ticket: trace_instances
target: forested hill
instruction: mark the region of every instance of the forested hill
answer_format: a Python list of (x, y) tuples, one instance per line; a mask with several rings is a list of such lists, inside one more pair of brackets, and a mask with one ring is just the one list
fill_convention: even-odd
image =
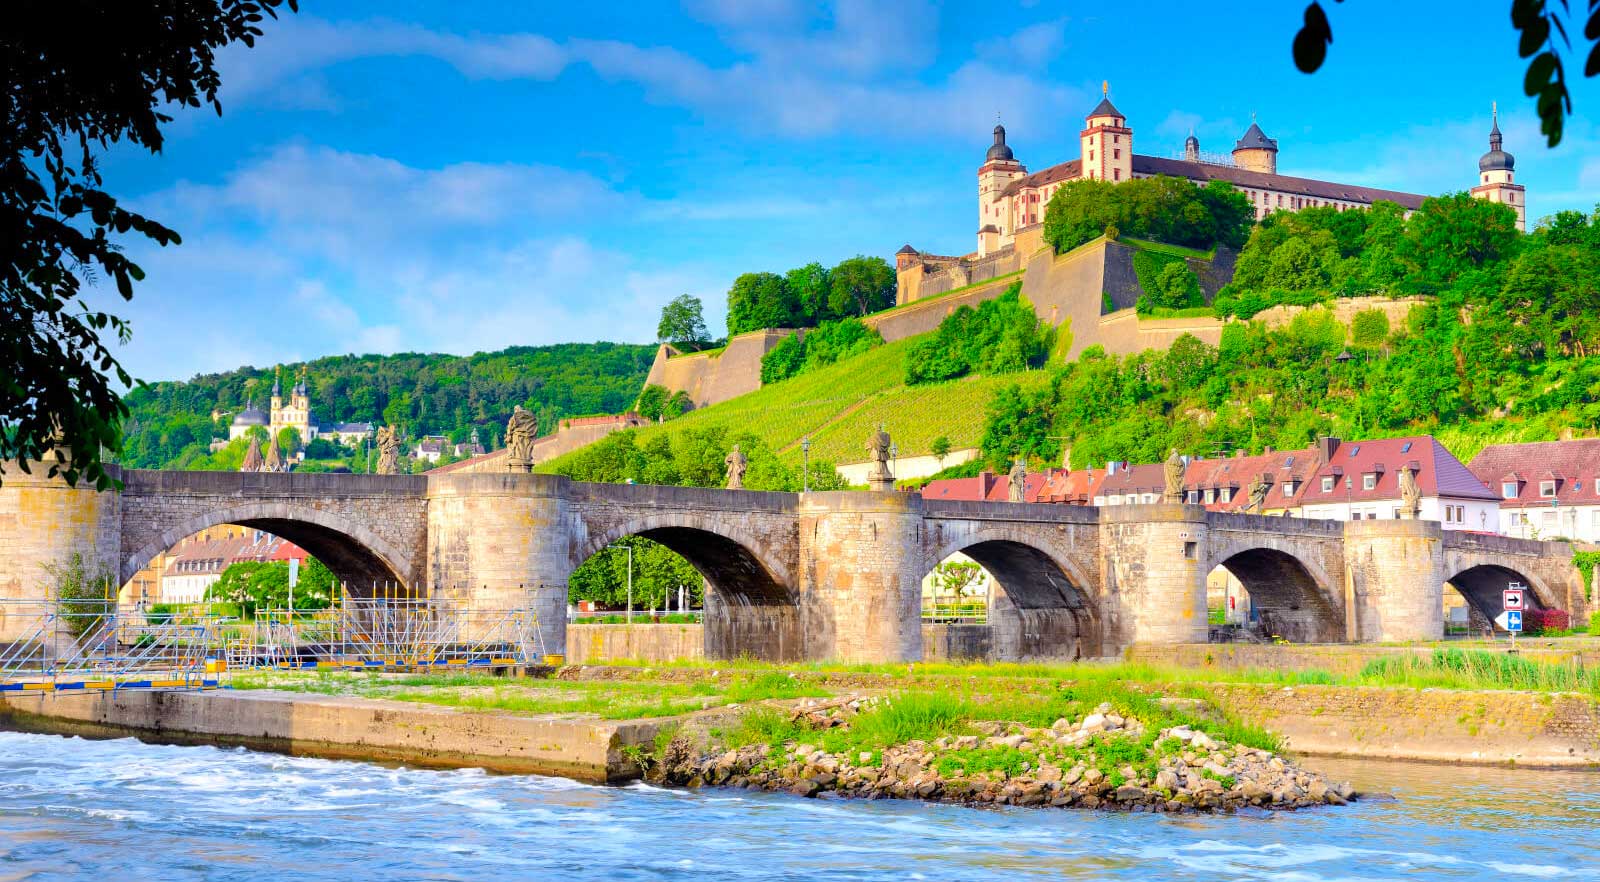
[[(476, 426), (484, 443), (496, 443), (513, 407), (519, 403), (538, 415), (541, 433), (550, 432), (561, 417), (626, 411), (638, 395), (654, 354), (654, 346), (602, 343), (513, 348), (468, 356), (406, 353), (392, 355), (332, 356), (305, 363), (313, 413), (319, 422), (371, 422), (402, 426), (409, 438), (436, 433), (463, 441)], [(186, 382), (158, 382), (127, 395), (132, 417), (125, 426), (123, 465), (140, 468), (184, 468), (204, 457), (213, 437), (226, 437), (227, 415), (212, 423), (212, 412), (233, 413), (253, 402), (265, 410), (273, 382), (273, 365), (198, 376)], [(282, 365), (285, 396), (302, 365)]]

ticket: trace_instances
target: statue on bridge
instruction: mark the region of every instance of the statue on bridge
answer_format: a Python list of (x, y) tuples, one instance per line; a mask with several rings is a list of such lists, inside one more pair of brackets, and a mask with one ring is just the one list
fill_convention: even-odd
[(1170, 451), (1169, 455), (1163, 464), (1164, 484), (1164, 490), (1163, 501), (1170, 504), (1182, 503), (1184, 498), (1184, 472), (1185, 466), (1175, 446)]
[(383, 426), (378, 429), (376, 436), (376, 445), (379, 452), (379, 458), (374, 469), (375, 474), (396, 474), (398, 470), (397, 466), (399, 442), (398, 434), (394, 426)]
[(1415, 478), (1415, 473), (1410, 467), (1401, 467), (1399, 474), (1399, 484), (1402, 500), (1399, 516), (1403, 519), (1416, 519), (1420, 512), (1421, 492)]
[(743, 479), (748, 467), (747, 458), (740, 449), (736, 442), (726, 456), (724, 461), (727, 471), (727, 478), (726, 489), (735, 490), (743, 489)]
[(1259, 515), (1264, 513), (1266, 499), (1271, 487), (1262, 475), (1257, 475), (1249, 487), (1249, 503), (1247, 508), (1248, 512)]
[(511, 472), (530, 473), (533, 465), (533, 448), (537, 433), (537, 419), (521, 405), (516, 405), (508, 422), (506, 431), (507, 459), (507, 469)]
[(867, 476), (869, 488), (874, 491), (892, 491), (894, 487), (894, 478), (890, 465), (892, 442), (888, 434), (880, 423), (876, 432), (870, 436), (866, 448), (869, 454), (871, 464)]
[(1024, 457), (1019, 453), (1013, 461), (1013, 464), (1008, 474), (1008, 502), (1026, 502), (1026, 482), (1028, 474)]
[(264, 460), (262, 455), (259, 435), (252, 434), (247, 452), (240, 468), (240, 472), (259, 472), (263, 470)]

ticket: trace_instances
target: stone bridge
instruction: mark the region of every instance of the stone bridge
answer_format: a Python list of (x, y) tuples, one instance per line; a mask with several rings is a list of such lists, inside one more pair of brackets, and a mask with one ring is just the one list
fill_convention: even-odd
[(582, 562), (623, 536), (642, 535), (683, 554), (708, 580), (706, 646), (711, 657), (901, 661), (923, 656), (920, 581), (949, 555), (961, 551), (987, 568), (998, 584), (986, 636), (988, 654), (997, 658), (1104, 657), (1135, 643), (1193, 643), (1207, 640), (1205, 580), (1220, 565), (1244, 583), (1269, 630), (1295, 642), (1428, 640), (1442, 637), (1442, 596), (1449, 583), (1487, 617), (1499, 613), (1499, 591), (1513, 580), (1528, 585), (1534, 606), (1566, 609), (1579, 621), (1589, 609), (1569, 545), (1450, 532), (1429, 521), (1328, 521), (1213, 513), (1194, 505), (1146, 505), (1097, 508), (1035, 504), (935, 501), (904, 493), (823, 492), (802, 494), (574, 483), (561, 476), (469, 473), (407, 476), (126, 471), (122, 491), (99, 493), (8, 471), (0, 488), (0, 598), (37, 597), (48, 582), (47, 567), (77, 553), (125, 580), (185, 535), (225, 522), (258, 527), (296, 542), (327, 564), (354, 594), (389, 583), (486, 608), (535, 603), (546, 647), (564, 647), (567, 578)]

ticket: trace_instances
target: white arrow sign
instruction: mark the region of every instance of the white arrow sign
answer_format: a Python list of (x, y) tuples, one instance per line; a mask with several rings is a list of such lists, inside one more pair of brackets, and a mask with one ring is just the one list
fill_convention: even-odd
[(1504, 611), (1495, 618), (1494, 622), (1500, 629), (1514, 633), (1522, 631), (1522, 611)]

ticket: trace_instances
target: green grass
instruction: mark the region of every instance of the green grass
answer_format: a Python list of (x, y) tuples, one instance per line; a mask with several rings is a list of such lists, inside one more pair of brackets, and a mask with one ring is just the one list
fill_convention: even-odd
[(1216, 251), (1208, 251), (1188, 247), (1129, 237), (1122, 237), (1117, 241), (1141, 250), (1187, 258), (1195, 258), (1209, 261), (1213, 259)]
[(991, 285), (1007, 283), (1022, 276), (1025, 271), (1020, 269), (1008, 273), (935, 294), (924, 296), (916, 300), (873, 313), (865, 317), (867, 319), (903, 311), (951, 296), (969, 292), (976, 289)]
[(1538, 691), (1564, 691), (1600, 694), (1600, 669), (1587, 669), (1579, 665), (1562, 665), (1533, 661), (1505, 653), (1455, 649), (1436, 649), (1429, 655), (1400, 654), (1378, 658), (1366, 664), (1356, 678), (1362, 681), (1422, 688), (1485, 689), (1508, 689)]

